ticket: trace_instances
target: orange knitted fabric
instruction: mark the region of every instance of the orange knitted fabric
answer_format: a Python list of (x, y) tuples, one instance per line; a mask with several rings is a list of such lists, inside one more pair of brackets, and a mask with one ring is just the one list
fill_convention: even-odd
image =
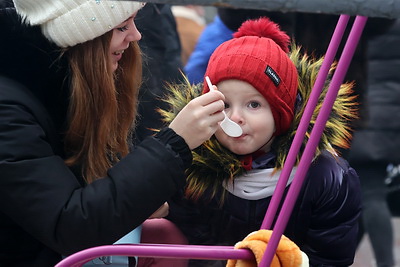
[[(240, 249), (246, 248), (251, 250), (255, 256), (255, 260), (228, 260), (226, 267), (257, 267), (260, 263), (262, 259), (268, 243), (270, 239), (272, 234), (272, 230), (259, 230), (248, 235), (243, 241), (239, 242), (235, 246), (235, 248)], [(273, 267), (297, 267), (301, 266), (302, 262), (302, 253), (298, 246), (286, 236), (282, 235), (281, 239), (278, 245), (277, 249), (270, 266)]]

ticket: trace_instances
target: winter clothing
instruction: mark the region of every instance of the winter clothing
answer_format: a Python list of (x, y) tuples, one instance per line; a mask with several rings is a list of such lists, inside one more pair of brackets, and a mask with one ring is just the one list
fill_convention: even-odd
[[(367, 86), (365, 89), (365, 99), (363, 104), (365, 116), (360, 128), (355, 132), (349, 154), (349, 160), (354, 163), (371, 162), (371, 161), (385, 163), (400, 163), (400, 152), (399, 154), (400, 142), (399, 134), (400, 128), (400, 120), (395, 118), (400, 114), (400, 82), (398, 78), (397, 66), (400, 64), (400, 53), (396, 46), (397, 41), (400, 40), (400, 24), (398, 21), (381, 35), (376, 36), (368, 42), (367, 63)], [(370, 27), (374, 26), (372, 22)]]
[[(270, 230), (261, 229), (248, 235), (243, 241), (239, 242), (235, 245), (235, 248), (247, 248), (251, 250), (255, 256), (255, 261), (243, 260), (228, 260), (227, 267), (257, 267), (261, 262), (266, 249), (273, 232)], [(271, 263), (271, 267), (308, 267), (308, 259), (306, 255), (302, 252), (300, 250), (296, 244), (286, 237), (282, 236), (278, 244), (275, 255)]]
[[(294, 29), (294, 36), (297, 43), (301, 44), (303, 50), (313, 54), (317, 57), (324, 56), (338, 21), (339, 15), (308, 13), (296, 12), (296, 23), (293, 25)], [(356, 132), (358, 126), (360, 126), (365, 116), (363, 107), (365, 102), (364, 95), (366, 91), (367, 73), (367, 40), (382, 33), (388, 26), (388, 20), (383, 18), (368, 18), (368, 20), (359, 41), (348, 70), (345, 77), (345, 81), (354, 81), (354, 95), (357, 95), (357, 101), (359, 105), (358, 119), (353, 122), (353, 127)], [(338, 60), (344, 46), (345, 42), (342, 42), (339, 47), (336, 58)], [(347, 27), (343, 39), (347, 37), (352, 27)], [(355, 17), (351, 17), (349, 21), (348, 25), (353, 25)], [(345, 158), (348, 159), (347, 151), (341, 151)]]
[(107, 176), (86, 186), (83, 181), (80, 168), (68, 168), (64, 162), (65, 156), (63, 141), (66, 124), (66, 116), (69, 98), (68, 66), (64, 57), (60, 57), (60, 49), (43, 36), (38, 26), (32, 27), (21, 24), (14, 8), (0, 10), (0, 34), (3, 38), (0, 48), (0, 115), (2, 119), (0, 125), (0, 266), (52, 266), (61, 260), (61, 255), (67, 255), (86, 248), (98, 245), (111, 244), (143, 222), (147, 218), (184, 184), (184, 169), (191, 163), (191, 153), (184, 140), (170, 129), (163, 130), (155, 136), (147, 139), (109, 170)]
[[(237, 32), (234, 33), (234, 38), (223, 43), (213, 52), (209, 60), (205, 75), (211, 79), (212, 83), (216, 85), (224, 80), (235, 79), (241, 80), (249, 83), (261, 93), (271, 106), (276, 128), (275, 135), (279, 135), (287, 130), (293, 118), (293, 113), (297, 90), (297, 72), (293, 63), (287, 55), (290, 38), (284, 32), (280, 30), (279, 26), (266, 18), (262, 19), (258, 19), (256, 23), (252, 21), (244, 22)], [(205, 86), (204, 92), (208, 92), (211, 89)]]
[(163, 127), (162, 119), (160, 115), (155, 109), (163, 107), (163, 102), (159, 100), (165, 93), (165, 84), (168, 83), (178, 82), (182, 78), (181, 71), (182, 67), (180, 54), (181, 48), (174, 18), (169, 5), (149, 3), (135, 16), (135, 22), (138, 29), (142, 34), (142, 38), (138, 43), (144, 55), (143, 60), (143, 81), (139, 93), (138, 117), (135, 130), (135, 140), (140, 141), (150, 135), (154, 134), (154, 129), (159, 129)]
[[(74, 0), (66, 2), (47, 0), (40, 1), (28, 0), (13, 0), (18, 13), (31, 25), (41, 25), (42, 32), (48, 39), (54, 42), (61, 47), (66, 47), (71, 46), (91, 40), (107, 32), (127, 19), (140, 9), (145, 4), (138, 2), (129, 1), (89, 0)], [(105, 20), (105, 14), (108, 14)]]
[(190, 82), (195, 84), (203, 81), (208, 62), (211, 55), (220, 44), (228, 40), (232, 39), (234, 33), (245, 20), (265, 16), (278, 23), (282, 29), (291, 37), (294, 20), (294, 13), (288, 13), (274, 12), (263, 10), (241, 9), (225, 8), (219, 7), (217, 10), (217, 14), (212, 22), (207, 25), (200, 36), (194, 50), (186, 64), (184, 70)]
[[(357, 222), (361, 208), (358, 176), (343, 159), (338, 159), (327, 152), (320, 155), (313, 163), (310, 168), (304, 184), (287, 226), (284, 234), (299, 246), (302, 251), (310, 258), (310, 266), (318, 266), (324, 264), (328, 266), (348, 266), (352, 264), (357, 246), (356, 241), (358, 226)], [(271, 199), (271, 197), (255, 200), (246, 200), (228, 193), (222, 207), (215, 198), (210, 203), (207, 199), (194, 202), (175, 196), (175, 202), (170, 202), (170, 214), (168, 218), (178, 225), (188, 238), (191, 244), (207, 244), (232, 245), (241, 240), (249, 233), (259, 229)]]
[(205, 71), (207, 67), (209, 58), (215, 49), (222, 43), (232, 38), (233, 31), (226, 27), (218, 16), (216, 16), (213, 21), (206, 26), (202, 32), (196, 44), (195, 49), (190, 56), (187, 63), (184, 67), (184, 71), (188, 78), (191, 83), (196, 84), (203, 81)]
[[(367, 62), (367, 75), (363, 109), (364, 116), (359, 128), (355, 133), (349, 153), (349, 160), (359, 174), (363, 191), (363, 230), (360, 236), (360, 240), (364, 233), (368, 234), (376, 261), (376, 266), (381, 267), (395, 266), (394, 242), (394, 231), (392, 225), (392, 216), (386, 199), (387, 191), (384, 181), (387, 174), (386, 169), (389, 163), (400, 164), (400, 136), (400, 123), (398, 118), (400, 113), (400, 81), (398, 73), (400, 61), (400, 53), (397, 47), (400, 40), (400, 21), (396, 20), (390, 28), (383, 28), (378, 24), (370, 23), (370, 27), (374, 27), (381, 30), (382, 34), (376, 36), (368, 41), (368, 48), (366, 56)], [(400, 199), (395, 199), (394, 203), (397, 207)]]
[[(191, 244), (209, 244), (232, 245), (241, 240), (250, 233), (259, 230), (272, 196), (254, 200), (240, 198), (225, 189), (224, 184), (235, 181), (236, 177), (243, 175), (249, 175), (261, 169), (272, 168), (279, 172), (284, 162), (320, 67), (323, 59), (315, 60), (301, 55), (298, 47), (292, 47), (290, 58), (297, 68), (299, 75), (299, 87), (294, 119), (288, 131), (274, 140), (270, 154), (255, 156), (252, 165), (253, 169), (249, 171), (245, 170), (239, 157), (226, 150), (213, 138), (194, 151), (194, 162), (187, 172), (187, 184), (185, 192), (180, 195), (175, 195), (170, 203), (170, 213), (168, 218), (178, 225), (188, 238)], [(357, 222), (361, 210), (359, 181), (356, 173), (345, 160), (336, 154), (333, 148), (347, 147), (350, 135), (347, 125), (349, 120), (354, 119), (354, 98), (350, 97), (352, 85), (344, 84), (341, 88), (320, 142), (314, 159), (310, 166), (300, 193), (284, 234), (299, 246), (302, 251), (306, 253), (310, 261), (310, 266), (348, 266), (352, 264), (356, 249), (358, 226)], [(189, 88), (189, 92), (179, 94), (181, 88), (172, 91), (173, 95), (167, 101), (175, 107), (173, 111), (163, 113), (169, 121), (186, 103), (198, 94), (202, 85)], [(319, 101), (318, 111), (326, 93), (329, 82), (329, 78)], [(192, 261), (193, 265), (206, 266), (203, 261)], [(313, 115), (309, 129), (314, 125), (317, 113)], [(304, 145), (308, 142), (309, 133), (305, 135)], [(216, 266), (222, 263), (212, 262)], [(286, 193), (290, 185), (286, 189)]]
[[(393, 232), (390, 214), (386, 202), (386, 191), (383, 181), (386, 175), (386, 165), (399, 155), (398, 150), (399, 144), (397, 120), (393, 118), (399, 113), (394, 109), (398, 94), (398, 89), (394, 89), (398, 75), (395, 70), (398, 63), (398, 50), (396, 46), (396, 34), (383, 35), (394, 21), (383, 18), (372, 18), (368, 20), (348, 70), (345, 80), (354, 81), (355, 94), (359, 105), (359, 119), (354, 122), (354, 134), (351, 148), (343, 151), (342, 153), (359, 175), (362, 187), (362, 198), (363, 212), (359, 238), (360, 243), (363, 236), (365, 227), (370, 235), (370, 239), (375, 255), (377, 266), (393, 266)], [(297, 21), (295, 35), (297, 42), (301, 44), (306, 51), (311, 51), (320, 56), (325, 53), (334, 29), (339, 17), (338, 15), (318, 14), (296, 13)], [(346, 37), (351, 27), (348, 27), (345, 34)], [(394, 26), (391, 31), (396, 32)], [(353, 22), (351, 17), (349, 25)], [(342, 47), (339, 47), (339, 55)]]
[(179, 34), (180, 41), (182, 48), (181, 57), (183, 66), (187, 64), (188, 59), (194, 50), (199, 37), (206, 25), (205, 18), (201, 15), (193, 8), (185, 6), (172, 6), (171, 10), (175, 18), (177, 26), (177, 30)]
[[(66, 47), (71, 46), (91, 40), (105, 33), (119, 24), (131, 16), (143, 6), (143, 3), (128, 1), (119, 1), (119, 2), (104, 0), (88, 1), (90, 0), (79, 0), (69, 1), (68, 4), (57, 1), (42, 1), (38, 3), (35, 1), (24, 1), (14, 0), (17, 11), (30, 25), (40, 25), (44, 35), (50, 40), (54, 42), (61, 47)], [(100, 20), (100, 16), (104, 18), (104, 14), (107, 14), (107, 19)], [(82, 18), (82, 13), (85, 19)]]

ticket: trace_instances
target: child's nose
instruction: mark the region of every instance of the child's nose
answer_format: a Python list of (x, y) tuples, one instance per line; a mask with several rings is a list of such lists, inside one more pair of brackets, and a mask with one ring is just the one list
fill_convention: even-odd
[(241, 111), (241, 109), (237, 108), (230, 108), (229, 111), (226, 112), (228, 117), (233, 121), (239, 124), (243, 124), (244, 120), (243, 115)]

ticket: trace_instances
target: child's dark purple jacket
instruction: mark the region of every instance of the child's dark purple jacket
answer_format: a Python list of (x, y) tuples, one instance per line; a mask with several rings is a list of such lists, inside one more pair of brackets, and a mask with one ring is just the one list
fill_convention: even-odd
[[(297, 244), (310, 260), (310, 266), (347, 266), (352, 265), (357, 245), (358, 221), (361, 207), (358, 175), (343, 158), (334, 157), (331, 153), (325, 151), (311, 164), (304, 184), (287, 226), (284, 234)], [(189, 239), (191, 244), (209, 244), (232, 245), (241, 240), (250, 233), (259, 229), (266, 213), (271, 197), (258, 200), (245, 200), (229, 194), (222, 208), (219, 207), (217, 201), (199, 203), (195, 206), (190, 202), (178, 196), (170, 204), (170, 212), (169, 219), (176, 223)]]

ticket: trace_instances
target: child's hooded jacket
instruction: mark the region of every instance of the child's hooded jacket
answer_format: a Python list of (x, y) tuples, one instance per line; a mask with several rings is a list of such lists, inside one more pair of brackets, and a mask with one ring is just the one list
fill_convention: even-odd
[[(312, 163), (284, 234), (297, 244), (309, 257), (311, 266), (347, 266), (352, 264), (357, 244), (358, 220), (361, 208), (359, 181), (357, 174), (344, 159), (337, 155), (334, 148), (346, 148), (351, 137), (350, 130), (347, 125), (348, 121), (356, 117), (354, 99), (351, 95), (352, 84), (343, 84), (340, 90)], [(251, 232), (259, 230), (272, 196), (254, 200), (249, 200), (237, 197), (226, 190), (224, 184), (232, 182), (234, 186), (235, 178), (247, 172), (243, 160), (222, 147), (214, 137), (193, 152), (194, 162), (187, 172), (187, 184), (185, 192), (174, 197), (170, 202), (170, 212), (169, 219), (176, 223), (189, 239), (191, 244), (210, 244), (233, 245)], [(317, 60), (300, 54), (300, 48), (293, 46), (290, 56), (296, 67), (299, 75), (298, 94), (294, 119), (289, 130), (276, 138), (272, 146), (272, 150), (258, 168), (272, 168), (278, 173), (282, 168), (317, 75), (322, 63), (322, 59)], [(174, 110), (162, 111), (167, 122), (171, 120), (185, 104), (201, 92), (202, 84), (170, 87), (172, 95), (165, 101), (170, 103)], [(303, 143), (302, 152), (309, 137), (329, 84), (328, 78)], [(259, 160), (253, 156), (253, 168)]]

